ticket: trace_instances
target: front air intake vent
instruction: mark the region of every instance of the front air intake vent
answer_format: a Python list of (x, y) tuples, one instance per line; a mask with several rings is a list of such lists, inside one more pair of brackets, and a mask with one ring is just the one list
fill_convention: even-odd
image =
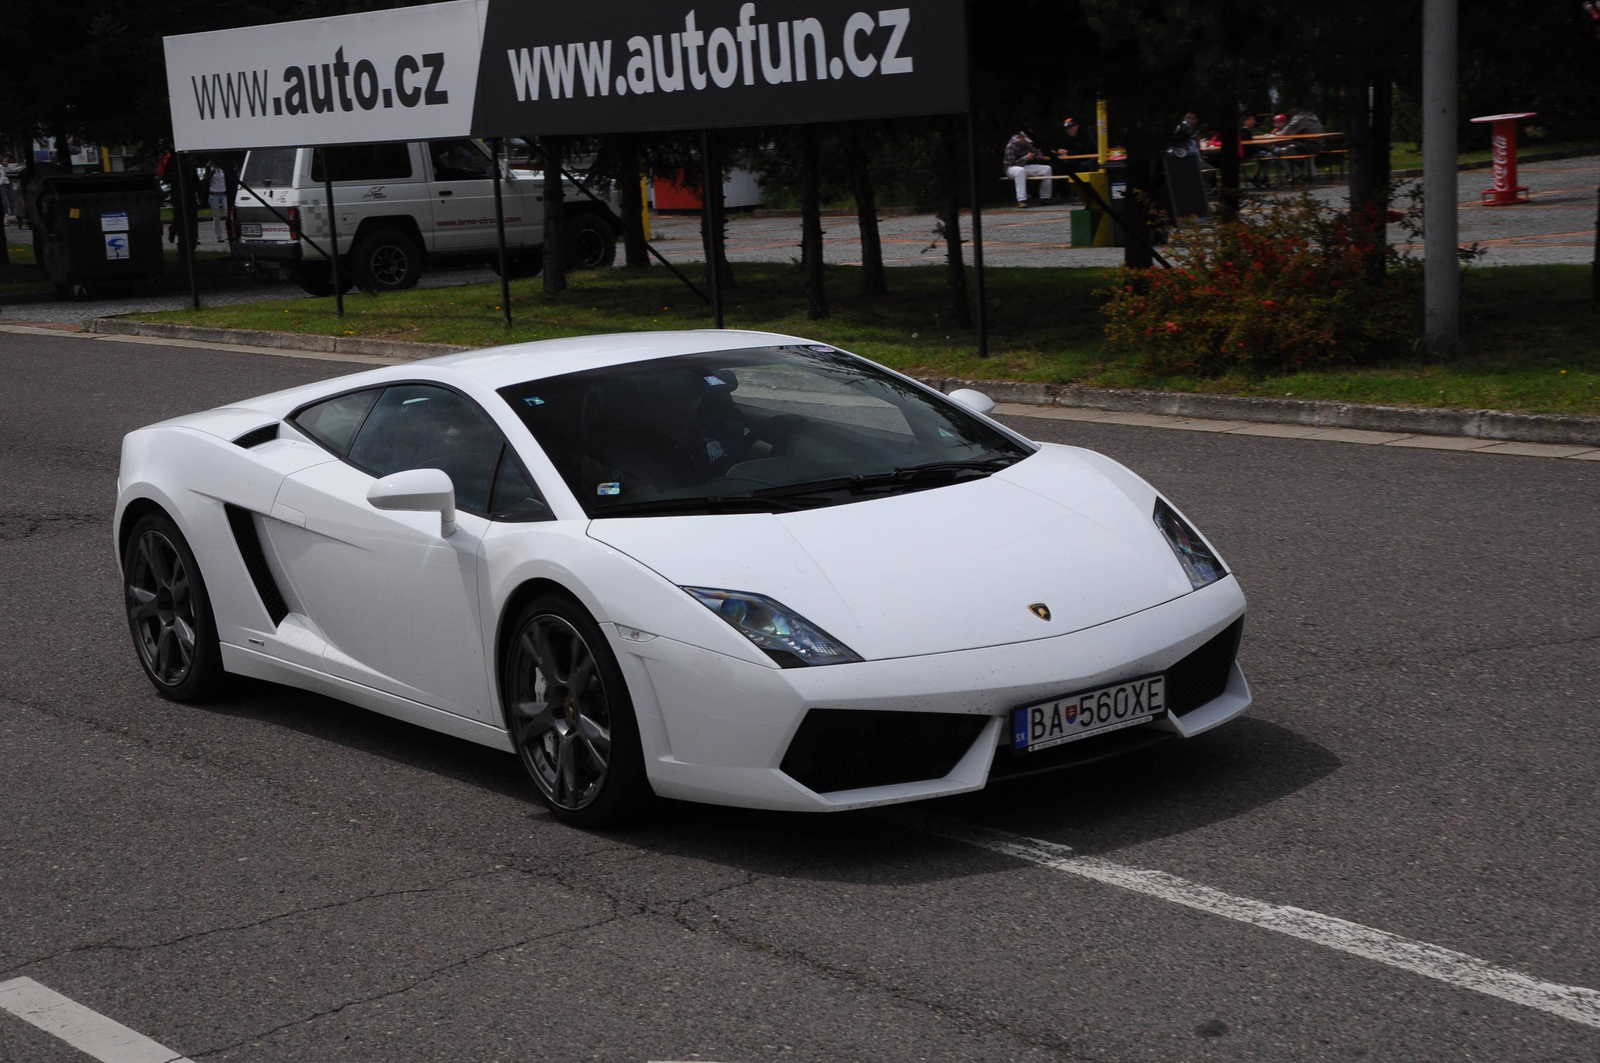
[(288, 606), (269, 568), (251, 512), (235, 505), (225, 504), (225, 511), (246, 569), (274, 625), (280, 624), (289, 612)]
[(275, 422), (247, 432), (233, 440), (233, 444), (246, 450), (278, 438), (279, 430), (279, 423)]
[(827, 793), (908, 782), (941, 779), (950, 773), (970, 748), (991, 717), (959, 714), (816, 708), (809, 710), (787, 750), (780, 770), (816, 793)]
[(1166, 704), (1174, 716), (1181, 716), (1210, 702), (1224, 693), (1241, 640), (1244, 620), (1240, 618), (1169, 668), (1166, 673)]

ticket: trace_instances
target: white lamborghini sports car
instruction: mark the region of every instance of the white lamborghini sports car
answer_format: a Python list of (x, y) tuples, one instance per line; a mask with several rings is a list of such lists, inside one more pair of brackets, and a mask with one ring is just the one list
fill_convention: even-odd
[(653, 795), (768, 809), (841, 810), (947, 795), (1204, 731), (1244, 711), (1251, 697), (1236, 660), (1246, 600), (1218, 554), (1169, 501), (1127, 468), (1090, 450), (1033, 442), (984, 415), (993, 405), (978, 392), (942, 394), (851, 354), (795, 337), (737, 331), (691, 331), (554, 340), (471, 352), (350, 375), (147, 426), (124, 438), (114, 528), (134, 649), (158, 692), (180, 701), (207, 697), (228, 672), (300, 687), (517, 755), (541, 797), (563, 819), (593, 826), (625, 815)]

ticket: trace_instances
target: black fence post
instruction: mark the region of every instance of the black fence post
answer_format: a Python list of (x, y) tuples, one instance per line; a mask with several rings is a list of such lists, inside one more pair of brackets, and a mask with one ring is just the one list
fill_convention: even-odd
[(986, 301), (981, 212), (974, 119), (971, 109), (966, 114), (969, 157), (969, 174), (971, 189), (971, 200), (973, 255), (977, 317), (976, 322), (978, 334), (978, 357), (988, 358), (988, 325)]
[(323, 151), (324, 186), (329, 230), (329, 251), (332, 281), (336, 306), (336, 316), (342, 320), (344, 314), (343, 288), (338, 250), (338, 237), (333, 188), (331, 177), (332, 161), (331, 153), (326, 147)]
[(499, 270), (504, 326), (508, 330), (512, 328), (512, 322), (503, 205), (502, 184), (503, 180), (500, 165), (503, 143), (503, 139), (497, 137), (491, 141), (494, 157), (494, 196), (496, 216)]
[(721, 330), (724, 326), (724, 312), (720, 281), (720, 264), (717, 260), (718, 247), (715, 230), (716, 220), (712, 215), (713, 201), (711, 189), (713, 180), (720, 186), (720, 170), (713, 172), (709, 130), (703, 128), (701, 132), (702, 160), (702, 204), (704, 220), (707, 227), (708, 273), (714, 311), (715, 327)]
[(178, 195), (174, 202), (175, 219), (180, 235), (179, 240), (188, 275), (192, 307), (195, 311), (201, 309), (194, 251), (194, 242), (198, 233), (198, 219), (193, 199), (189, 191), (188, 174), (189, 161), (186, 152), (180, 152), (175, 156), (178, 167)]

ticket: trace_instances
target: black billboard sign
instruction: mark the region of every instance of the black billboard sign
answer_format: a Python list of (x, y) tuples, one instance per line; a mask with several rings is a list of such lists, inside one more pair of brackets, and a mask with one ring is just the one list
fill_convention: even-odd
[(630, 131), (751, 126), (961, 112), (968, 108), (964, 5), (960, 0), (886, 0), (906, 6), (878, 8), (856, 0), (691, 0), (678, 4), (647, 0), (610, 0), (600, 3), (540, 4), (490, 0), (472, 125), (475, 134), (589, 134)]

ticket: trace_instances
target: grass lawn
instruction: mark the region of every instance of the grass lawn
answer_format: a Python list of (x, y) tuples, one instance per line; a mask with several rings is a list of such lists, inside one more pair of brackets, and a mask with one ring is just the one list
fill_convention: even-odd
[[(1518, 149), (1519, 156), (1573, 150), (1587, 150), (1600, 153), (1600, 144), (1593, 141), (1563, 141), (1519, 140)], [(1391, 165), (1393, 169), (1420, 169), (1423, 165), (1421, 144), (1394, 142), (1391, 148)], [(1460, 153), (1458, 163), (1478, 163), (1491, 161), (1491, 150), (1485, 149)]]
[[(738, 264), (738, 288), (727, 295), (726, 324), (815, 338), (917, 374), (1343, 400), (1392, 404), (1600, 414), (1600, 310), (1589, 303), (1589, 269), (1582, 266), (1493, 267), (1468, 270), (1463, 279), (1465, 352), (1449, 366), (1415, 363), (1254, 379), (1159, 378), (1144, 374), (1136, 358), (1103, 352), (1096, 289), (1102, 286), (1101, 270), (1077, 268), (1000, 268), (988, 270), (992, 357), (976, 358), (973, 330), (955, 328), (942, 267), (891, 268), (889, 297), (870, 301), (859, 294), (859, 270), (830, 266), (827, 286), (833, 316), (823, 321), (808, 321), (797, 266)], [(500, 326), (498, 284), (346, 297), (346, 318), (336, 319), (332, 299), (306, 299), (139, 316), (147, 320), (481, 346), (599, 332), (710, 327), (711, 310), (663, 269), (634, 274), (620, 269), (574, 274), (568, 292), (546, 297), (537, 278), (512, 283), (515, 328), (508, 333)]]

